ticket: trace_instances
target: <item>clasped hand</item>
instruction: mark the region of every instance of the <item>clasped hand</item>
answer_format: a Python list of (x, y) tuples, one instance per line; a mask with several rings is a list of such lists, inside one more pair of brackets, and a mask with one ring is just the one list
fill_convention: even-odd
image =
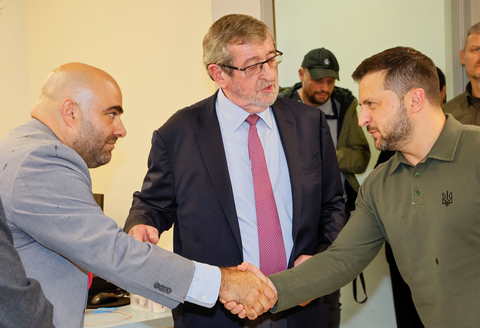
[(251, 320), (253, 320), (274, 306), (277, 300), (277, 292), (275, 287), (271, 281), (257, 268), (248, 262), (244, 262), (236, 268), (222, 268), (222, 281), (219, 296), (220, 301), (224, 304), (225, 308), (241, 318), (247, 317)]
[[(242, 319), (246, 317), (253, 320), (274, 306), (277, 300), (276, 289), (272, 282), (257, 268), (248, 262), (244, 262), (239, 267), (221, 268), (221, 285), (219, 295), (219, 299), (232, 314), (237, 315)], [(158, 243), (158, 230), (150, 226), (140, 224), (133, 227), (128, 233), (136, 240), (150, 242), (154, 244)]]

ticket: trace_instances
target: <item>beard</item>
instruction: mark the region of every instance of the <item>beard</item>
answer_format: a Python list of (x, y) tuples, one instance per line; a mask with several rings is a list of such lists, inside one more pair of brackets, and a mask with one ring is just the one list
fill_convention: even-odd
[[(267, 108), (271, 106), (275, 101), (277, 97), (279, 89), (279, 84), (275, 81), (258, 80), (254, 94), (250, 93), (250, 94), (235, 82), (235, 79), (233, 79), (232, 84), (234, 88), (236, 93), (243, 99), (254, 105), (258, 106), (262, 108)], [(269, 87), (271, 85), (273, 86), (273, 90), (269, 94), (265, 94), (261, 91), (265, 88)]]
[[(327, 102), (331, 95), (331, 92), (330, 94), (326, 92), (315, 92), (315, 93), (308, 95), (307, 96), (309, 100), (310, 103), (317, 105), (322, 105)], [(322, 102), (323, 101), (317, 100), (316, 95), (318, 94), (322, 94), (327, 95), (327, 96), (326, 100)]]
[(105, 150), (104, 147), (107, 143), (115, 142), (118, 138), (114, 136), (111, 136), (105, 139), (89, 120), (83, 119), (80, 126), (80, 130), (73, 143), (71, 148), (77, 152), (83, 159), (89, 168), (95, 168), (108, 163), (111, 159), (111, 151)]
[[(404, 146), (408, 142), (411, 137), (413, 129), (413, 125), (406, 112), (406, 108), (402, 101), (400, 105), (397, 109), (393, 118), (388, 121), (385, 126), (385, 133), (380, 132), (381, 137), (377, 147), (376, 148), (381, 151), (391, 150), (392, 151), (401, 151)], [(367, 128), (367, 130), (371, 130), (371, 128)]]

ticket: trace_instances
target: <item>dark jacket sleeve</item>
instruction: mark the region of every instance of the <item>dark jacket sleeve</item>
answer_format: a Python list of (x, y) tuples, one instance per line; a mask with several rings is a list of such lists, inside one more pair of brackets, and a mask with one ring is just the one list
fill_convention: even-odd
[(52, 320), (53, 316), (53, 306), (45, 297), (39, 283), (33, 279), (27, 279), (25, 270), (18, 254), (13, 245), (13, 237), (7, 225), (4, 214), (3, 207), (0, 201), (0, 305), (0, 327), (37, 327), (41, 328), (54, 327)]
[(127, 233), (134, 225), (143, 224), (153, 226), (158, 229), (159, 234), (170, 229), (176, 218), (177, 204), (175, 200), (175, 194), (173, 174), (171, 170), (171, 166), (165, 144), (158, 131), (154, 131), (152, 139), (152, 145), (148, 160), (148, 171), (144, 179), (141, 191), (134, 192), (132, 205), (124, 229)]
[(343, 196), (343, 189), (341, 181), (340, 172), (333, 143), (328, 125), (324, 116), (321, 112), (321, 117), (320, 130), (322, 163), (321, 200), (321, 230), (318, 235), (321, 236), (321, 242), (319, 246), (319, 251), (323, 251), (331, 245), (345, 224), (345, 213), (344, 215), (345, 204)]

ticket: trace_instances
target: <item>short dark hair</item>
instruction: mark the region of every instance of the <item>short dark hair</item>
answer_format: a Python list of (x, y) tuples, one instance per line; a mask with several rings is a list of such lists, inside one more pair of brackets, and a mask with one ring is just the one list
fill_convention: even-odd
[(441, 91), (446, 84), (446, 79), (444, 74), (441, 70), (440, 68), (436, 67), (438, 76), (439, 78), (439, 90)]
[(439, 87), (439, 79), (435, 65), (431, 59), (415, 49), (407, 47), (395, 47), (384, 51), (364, 60), (357, 68), (351, 76), (357, 83), (367, 74), (381, 71), (385, 71), (384, 88), (395, 92), (400, 100), (404, 97), (406, 93), (415, 88), (422, 88), (425, 92), (426, 99), (433, 105), (441, 105), (442, 101)]

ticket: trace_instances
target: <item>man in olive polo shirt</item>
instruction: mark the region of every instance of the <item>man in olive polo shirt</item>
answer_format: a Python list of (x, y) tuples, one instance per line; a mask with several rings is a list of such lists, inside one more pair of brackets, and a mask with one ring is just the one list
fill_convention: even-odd
[[(480, 200), (480, 127), (459, 124), (451, 115), (442, 113), (438, 77), (434, 63), (426, 56), (411, 48), (397, 47), (382, 52), (363, 61), (353, 74), (353, 78), (359, 82), (359, 98), (361, 106), (359, 124), (368, 128), (379, 150), (398, 150), (390, 160), (377, 167), (365, 180), (360, 189), (355, 209), (349, 221), (328, 250), (316, 255), (295, 268), (269, 276), (277, 290), (278, 302), (272, 311), (281, 311), (313, 298), (328, 294), (350, 282), (373, 260), (386, 240), (390, 243), (400, 272), (411, 289), (414, 302), (422, 321), (426, 327), (480, 327)], [(234, 313), (242, 310), (230, 303), (225, 305)], [(245, 263), (240, 269), (256, 270)]]

